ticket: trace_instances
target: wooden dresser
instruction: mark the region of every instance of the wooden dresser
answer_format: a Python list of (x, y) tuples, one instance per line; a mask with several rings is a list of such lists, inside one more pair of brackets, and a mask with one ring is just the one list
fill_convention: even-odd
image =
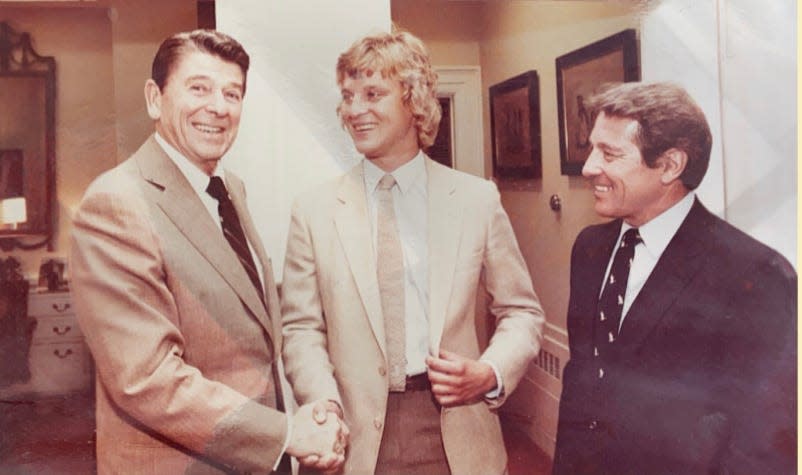
[(0, 390), (0, 397), (8, 399), (58, 396), (91, 391), (93, 369), (89, 352), (76, 319), (69, 292), (39, 292), (33, 289), (28, 295), (28, 317), (38, 321), (32, 337), (28, 361), (31, 376), (28, 381), (15, 384)]
[(91, 359), (76, 319), (69, 292), (40, 292), (32, 288), (27, 297), (27, 317), (36, 320), (36, 326), (31, 335), (27, 361), (30, 378), (4, 387), (0, 391), (0, 465), (0, 473), (43, 473), (88, 474), (95, 473), (95, 428), (93, 384)]

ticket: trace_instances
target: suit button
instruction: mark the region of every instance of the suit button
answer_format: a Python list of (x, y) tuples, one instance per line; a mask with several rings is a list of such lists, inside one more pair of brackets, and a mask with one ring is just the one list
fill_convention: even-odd
[(588, 427), (590, 430), (594, 430), (597, 428), (597, 424), (598, 425), (596, 420), (594, 420), (589, 423)]
[(386, 374), (386, 368), (384, 366), (380, 366), (378, 369), (378, 371), (381, 376), (385, 376)]
[(381, 430), (382, 426), (383, 425), (382, 420), (380, 417), (376, 417), (373, 422), (374, 422), (374, 426), (377, 430)]

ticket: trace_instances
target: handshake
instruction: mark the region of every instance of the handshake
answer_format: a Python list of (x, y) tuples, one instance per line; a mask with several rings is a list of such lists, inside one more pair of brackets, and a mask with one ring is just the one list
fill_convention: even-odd
[(341, 467), (345, 459), (345, 450), (348, 443), (349, 431), (343, 419), (342, 411), (338, 404), (332, 401), (324, 400), (319, 400), (300, 407), (293, 417), (292, 424), (292, 435), (287, 450), (288, 454), (297, 458), (301, 464), (317, 470), (328, 471), (335, 471)]

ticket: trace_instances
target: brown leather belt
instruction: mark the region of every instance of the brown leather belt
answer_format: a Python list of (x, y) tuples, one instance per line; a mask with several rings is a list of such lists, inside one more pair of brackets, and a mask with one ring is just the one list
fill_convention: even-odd
[(411, 376), (406, 376), (405, 391), (418, 391), (431, 390), (431, 383), (426, 372)]

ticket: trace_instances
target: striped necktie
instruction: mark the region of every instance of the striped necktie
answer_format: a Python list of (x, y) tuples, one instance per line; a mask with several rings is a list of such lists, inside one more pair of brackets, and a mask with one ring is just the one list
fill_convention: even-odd
[(239, 219), (234, 206), (229, 196), (223, 180), (218, 176), (211, 176), (209, 184), (206, 189), (206, 192), (218, 201), (218, 211), (224, 236), (236, 254), (239, 260), (256, 289), (261, 300), (264, 304), (264, 294), (258, 271), (252, 256)]

